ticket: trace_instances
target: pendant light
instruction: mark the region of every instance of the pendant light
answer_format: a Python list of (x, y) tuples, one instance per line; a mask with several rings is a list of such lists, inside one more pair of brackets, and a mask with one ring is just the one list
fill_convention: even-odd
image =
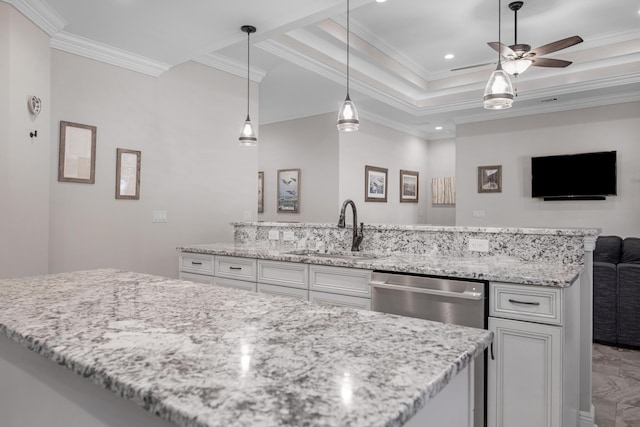
[[(512, 106), (514, 95), (514, 90), (509, 75), (502, 69), (500, 49), (498, 52), (498, 62), (496, 70), (491, 75), (485, 88), (483, 100), (483, 105), (485, 109), (506, 109)], [(499, 17), (498, 46), (502, 46), (500, 37), (501, 33), (500, 29), (501, 21), (501, 7), (500, 0), (498, 0), (499, 8)]]
[(257, 137), (249, 116), (249, 104), (250, 98), (249, 94), (250, 84), (250, 34), (256, 32), (255, 26), (245, 25), (240, 28), (243, 32), (247, 33), (247, 113), (246, 120), (242, 128), (239, 140), (240, 145), (245, 146), (255, 146), (257, 143)]
[(346, 72), (347, 78), (347, 92), (346, 97), (339, 111), (337, 122), (338, 131), (347, 132), (357, 131), (359, 127), (359, 120), (356, 108), (350, 98), (349, 91), (349, 60), (350, 46), (349, 39), (350, 35), (349, 18), (350, 11), (349, 0), (347, 0), (347, 68)]

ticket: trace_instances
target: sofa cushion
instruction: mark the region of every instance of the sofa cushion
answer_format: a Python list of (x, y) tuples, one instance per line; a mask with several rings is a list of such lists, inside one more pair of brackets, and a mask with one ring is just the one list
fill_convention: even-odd
[(620, 263), (640, 264), (640, 238), (634, 237), (628, 237), (623, 240), (622, 246), (622, 254), (620, 259)]
[(617, 264), (620, 260), (622, 243), (623, 241), (621, 237), (617, 236), (599, 236), (596, 241), (596, 246), (594, 252), (594, 262), (603, 262)]

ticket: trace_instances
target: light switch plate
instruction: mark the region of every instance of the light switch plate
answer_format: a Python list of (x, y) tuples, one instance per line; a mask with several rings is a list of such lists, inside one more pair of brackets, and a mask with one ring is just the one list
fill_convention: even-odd
[(484, 218), (485, 216), (485, 211), (483, 210), (473, 210), (472, 215), (475, 218)]
[(154, 210), (152, 216), (152, 222), (155, 223), (166, 223), (167, 221), (167, 211), (163, 210)]

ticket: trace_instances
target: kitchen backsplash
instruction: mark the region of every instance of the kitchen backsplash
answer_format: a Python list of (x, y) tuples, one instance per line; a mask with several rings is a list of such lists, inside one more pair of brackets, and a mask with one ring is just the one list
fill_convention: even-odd
[[(502, 256), (528, 262), (537, 262), (567, 264), (582, 264), (584, 259), (584, 237), (596, 237), (600, 231), (596, 229), (552, 229), (459, 227), (443, 226), (365, 225), (361, 251), (382, 252), (402, 252), (447, 257), (465, 257)], [(336, 251), (349, 250), (351, 246), (352, 227), (340, 228), (333, 224), (260, 222), (234, 222), (234, 240), (236, 244), (278, 249), (303, 249), (323, 251)], [(470, 239), (488, 240), (488, 252), (469, 251)]]

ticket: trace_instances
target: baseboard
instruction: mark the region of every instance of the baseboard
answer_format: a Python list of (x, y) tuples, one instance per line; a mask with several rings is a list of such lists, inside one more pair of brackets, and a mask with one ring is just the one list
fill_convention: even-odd
[(595, 409), (593, 405), (591, 405), (591, 409), (590, 412), (582, 411), (580, 411), (579, 416), (579, 427), (597, 427), (595, 423)]

